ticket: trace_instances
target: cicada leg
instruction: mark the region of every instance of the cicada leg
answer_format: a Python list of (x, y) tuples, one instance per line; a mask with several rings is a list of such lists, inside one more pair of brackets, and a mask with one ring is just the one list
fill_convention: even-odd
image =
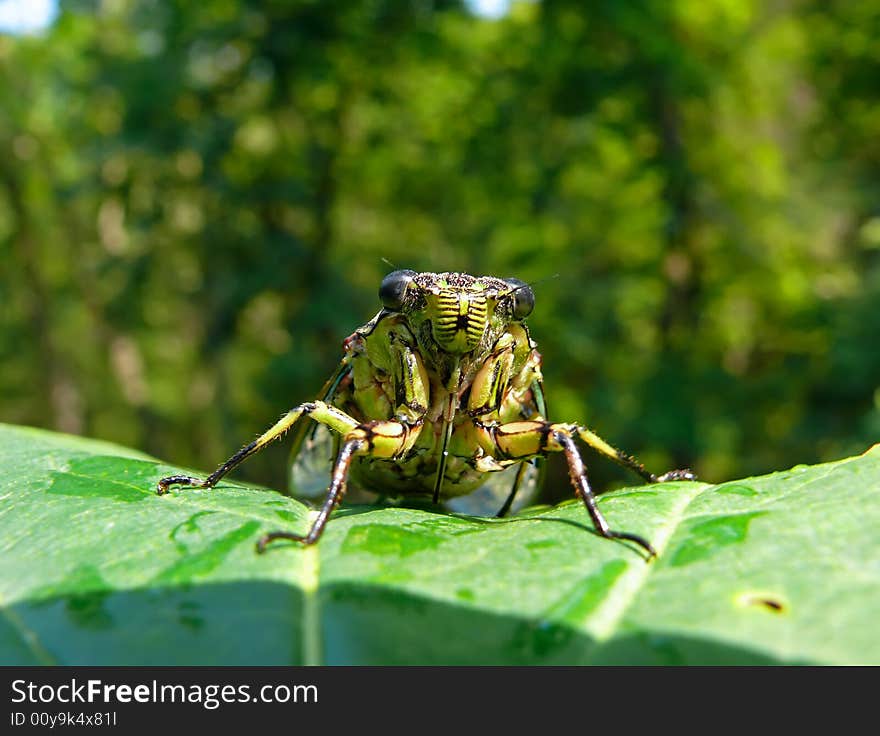
[(332, 511), (340, 502), (345, 493), (350, 466), (354, 456), (361, 454), (379, 457), (393, 457), (404, 452), (413, 445), (421, 429), (421, 422), (412, 427), (396, 421), (382, 421), (362, 423), (332, 405), (322, 401), (304, 403), (291, 410), (266, 432), (237, 452), (204, 480), (184, 475), (168, 476), (157, 483), (157, 493), (164, 495), (172, 485), (212, 488), (223, 477), (246, 459), (286, 433), (302, 418), (308, 417), (329, 427), (342, 435), (343, 440), (333, 471), (326, 499), (311, 528), (305, 536), (282, 531), (271, 532), (260, 539), (257, 544), (258, 551), (262, 552), (268, 543), (276, 539), (288, 539), (308, 545), (318, 541)]
[(656, 556), (656, 552), (652, 545), (642, 537), (631, 533), (614, 531), (610, 529), (608, 524), (599, 510), (595, 497), (591, 490), (584, 465), (571, 434), (563, 431), (553, 431), (553, 439), (562, 449), (565, 454), (568, 464), (570, 477), (578, 495), (582, 500), (597, 530), (603, 537), (630, 540), (645, 549), (650, 559)]
[(283, 531), (273, 531), (260, 538), (257, 543), (257, 551), (262, 553), (267, 545), (274, 540), (281, 539), (286, 539), (308, 545), (315, 543), (321, 536), (331, 513), (342, 500), (347, 486), (347, 481), (351, 463), (355, 455), (365, 449), (369, 445), (365, 439), (353, 438), (344, 442), (335, 461), (327, 496), (324, 503), (306, 536)]
[(611, 445), (588, 428), (577, 426), (576, 430), (578, 437), (593, 449), (620, 465), (631, 470), (639, 475), (649, 483), (656, 483), (674, 480), (696, 480), (695, 474), (689, 469), (680, 469), (669, 471), (658, 476), (646, 470), (642, 464), (633, 457)]
[(227, 474), (249, 457), (258, 452), (275, 440), (281, 437), (303, 417), (310, 417), (342, 434), (347, 433), (359, 424), (357, 420), (333, 406), (322, 401), (315, 401), (302, 404), (286, 413), (281, 419), (254, 441), (243, 447), (204, 480), (189, 476), (179, 475), (162, 478), (157, 485), (157, 494), (164, 495), (172, 485), (191, 486), (202, 488), (212, 488)]
[(274, 540), (285, 539), (308, 545), (317, 542), (323, 532), (331, 513), (341, 501), (345, 493), (351, 464), (356, 455), (390, 458), (403, 454), (415, 443), (422, 425), (409, 426), (397, 421), (377, 421), (358, 425), (344, 435), (332, 472), (331, 481), (325, 501), (307, 534), (300, 535), (285, 531), (272, 531), (258, 540), (257, 547), (258, 552), (263, 552), (268, 544)]
[[(518, 468), (512, 485), (510, 491), (503, 504), (496, 514), (496, 518), (503, 518), (509, 513), (515, 499), (524, 480), (530, 469), (530, 464), (527, 462), (521, 462)], [(541, 463), (536, 472), (540, 475), (543, 473), (543, 458), (538, 458), (535, 462)]]
[(589, 430), (570, 424), (556, 424), (538, 421), (523, 421), (498, 426), (491, 431), (500, 457), (511, 459), (541, 456), (551, 452), (564, 452), (568, 466), (570, 478), (577, 494), (583, 502), (598, 533), (603, 537), (633, 541), (648, 553), (649, 559), (656, 556), (656, 551), (648, 541), (638, 535), (612, 530), (599, 509), (589, 483), (584, 464), (575, 443), (575, 436), (580, 436), (584, 441), (612, 459), (636, 471), (650, 483), (671, 479), (693, 479), (693, 474), (688, 471), (673, 471), (658, 477), (646, 471), (643, 466), (634, 459), (610, 446)]

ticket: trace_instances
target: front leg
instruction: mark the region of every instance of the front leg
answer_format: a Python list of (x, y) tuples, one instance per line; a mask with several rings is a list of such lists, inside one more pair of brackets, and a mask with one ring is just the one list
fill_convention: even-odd
[(343, 435), (343, 441), (332, 472), (331, 481), (325, 501), (306, 536), (283, 531), (275, 531), (261, 537), (257, 543), (257, 550), (262, 553), (270, 542), (277, 539), (287, 539), (307, 545), (315, 543), (320, 537), (333, 510), (341, 501), (345, 493), (351, 463), (356, 454), (385, 458), (393, 458), (404, 454), (415, 444), (422, 427), (421, 419), (411, 425), (396, 421), (378, 421), (361, 423), (336, 407), (320, 400), (303, 404), (290, 411), (261, 436), (241, 449), (204, 480), (184, 475), (170, 476), (158, 481), (157, 492), (162, 496), (171, 485), (193, 486), (201, 488), (212, 488), (219, 480), (243, 461), (283, 435), (302, 418), (309, 417), (327, 426)]
[(270, 428), (254, 441), (243, 447), (204, 480), (184, 475), (169, 476), (160, 480), (157, 485), (157, 494), (164, 495), (172, 485), (191, 486), (202, 488), (213, 488), (219, 480), (249, 457), (258, 452), (273, 441), (281, 437), (303, 417), (309, 417), (342, 434), (349, 432), (359, 424), (357, 420), (330, 404), (320, 401), (306, 402), (291, 410)]
[(314, 544), (321, 536), (332, 512), (341, 501), (346, 491), (351, 463), (356, 455), (361, 455), (389, 459), (403, 455), (415, 444), (422, 427), (422, 423), (412, 426), (396, 421), (377, 421), (358, 425), (344, 436), (332, 473), (331, 481), (325, 501), (307, 534), (301, 535), (285, 531), (273, 531), (260, 538), (257, 543), (257, 551), (262, 553), (270, 542), (280, 539), (286, 539), (306, 545)]
[(570, 477), (578, 495), (582, 500), (597, 530), (603, 537), (630, 540), (642, 547), (648, 554), (648, 560), (656, 557), (657, 553), (651, 544), (640, 536), (631, 533), (612, 531), (599, 510), (588, 481), (584, 465), (571, 434), (563, 429), (552, 431), (552, 444), (558, 445), (565, 454), (568, 464)]

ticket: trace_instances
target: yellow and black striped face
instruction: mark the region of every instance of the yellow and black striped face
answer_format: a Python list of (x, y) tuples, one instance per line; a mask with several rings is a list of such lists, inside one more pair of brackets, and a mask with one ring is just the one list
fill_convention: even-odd
[(469, 352), (480, 344), (487, 325), (489, 307), (486, 290), (464, 290), (460, 288), (438, 287), (425, 293), (428, 315), (431, 321), (433, 338), (446, 353), (461, 354)]
[(460, 273), (417, 273), (413, 271), (395, 271), (384, 278), (380, 290), (380, 298), (386, 310), (405, 314), (414, 327), (424, 326), (439, 349), (447, 354), (460, 355), (472, 352), (479, 346), (488, 342), (511, 322), (523, 320), (530, 313), (534, 303), (534, 296), (529, 286), (516, 279), (501, 279), (494, 277), (476, 277)]

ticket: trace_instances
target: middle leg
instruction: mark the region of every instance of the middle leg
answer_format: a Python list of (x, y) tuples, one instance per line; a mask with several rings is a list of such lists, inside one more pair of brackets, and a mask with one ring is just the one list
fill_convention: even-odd
[(578, 429), (577, 425), (565, 424), (555, 424), (539, 421), (523, 421), (498, 426), (491, 431), (500, 457), (508, 459), (524, 459), (534, 456), (542, 456), (550, 452), (563, 452), (567, 461), (570, 478), (577, 494), (584, 504), (598, 533), (603, 537), (632, 541), (644, 549), (648, 554), (648, 559), (656, 556), (656, 552), (651, 544), (640, 536), (631, 533), (612, 530), (599, 509), (589, 483), (583, 461), (575, 443), (574, 437)]

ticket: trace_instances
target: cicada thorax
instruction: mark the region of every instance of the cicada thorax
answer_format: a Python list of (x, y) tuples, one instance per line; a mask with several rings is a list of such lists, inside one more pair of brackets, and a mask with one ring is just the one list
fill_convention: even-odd
[[(489, 456), (494, 445), (489, 425), (535, 417), (540, 414), (530, 386), (540, 379), (540, 359), (522, 325), (510, 325), (490, 347), (480, 346), (453, 359), (445, 349), (431, 355), (421, 348), (418, 330), (433, 330), (429, 322), (414, 326), (398, 315), (390, 315), (371, 326), (370, 332), (345, 341), (349, 354), (350, 372), (330, 401), (362, 422), (401, 419), (412, 423), (418, 436), (406, 452), (395, 458), (357, 458), (351, 470), (357, 484), (369, 490), (402, 495), (431, 493), (439, 468), (444, 414), (450, 400), (449, 383), (451, 365), (458, 364), (460, 377), (456, 392), (456, 410), (448, 443), (441, 496), (449, 498), (467, 495), (487, 481), (487, 470), (500, 470), (505, 464), (492, 462)], [(461, 313), (477, 315), (454, 329), (468, 330), (482, 318), (480, 304), (458, 302), (453, 306)], [(455, 333), (451, 333), (453, 340), (474, 339)], [(478, 340), (485, 340), (483, 327)]]

